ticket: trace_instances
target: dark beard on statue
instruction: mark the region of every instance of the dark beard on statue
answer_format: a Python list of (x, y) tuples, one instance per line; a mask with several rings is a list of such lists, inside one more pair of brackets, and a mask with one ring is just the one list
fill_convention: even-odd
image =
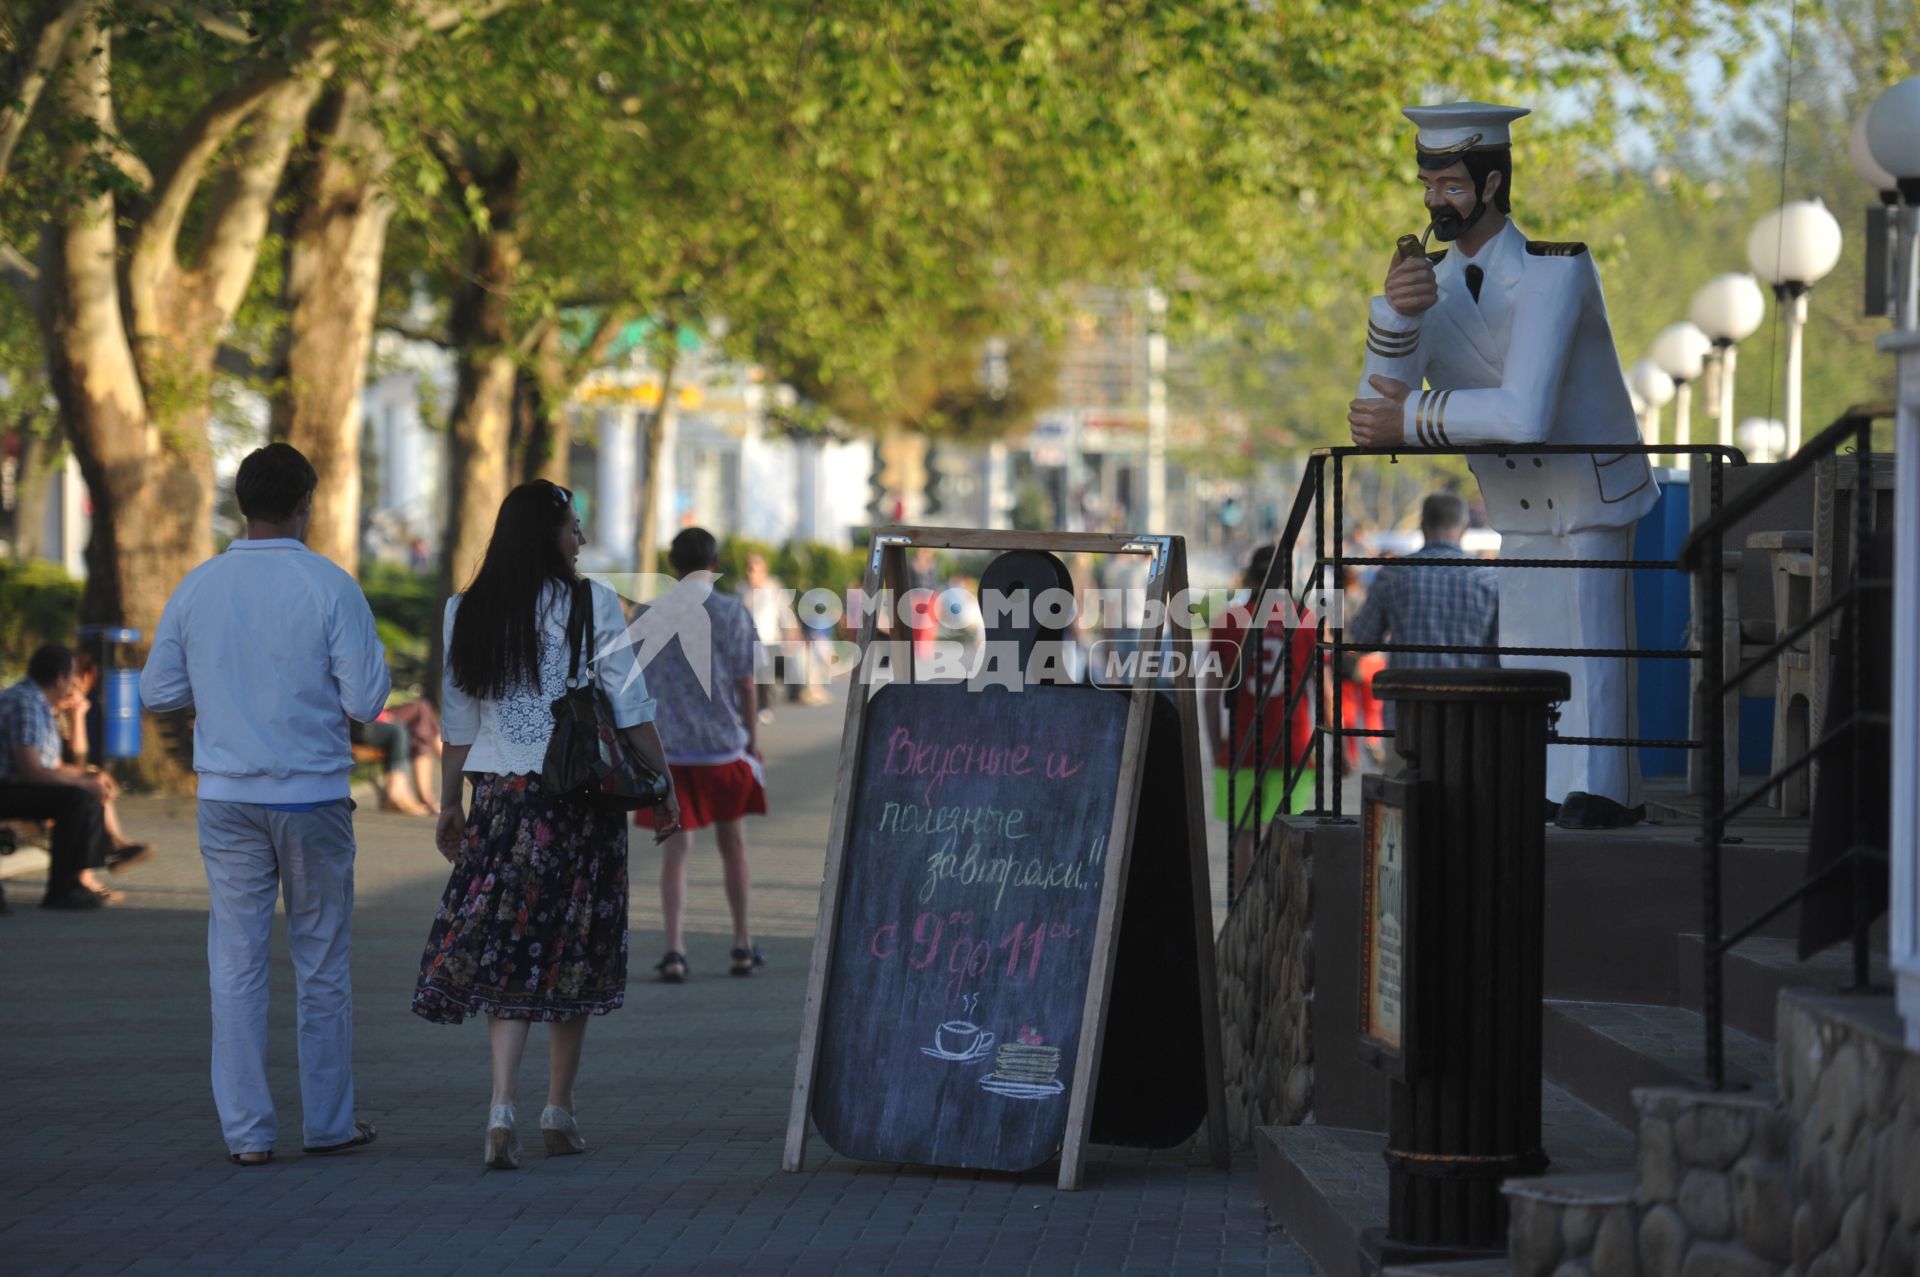
[(1488, 207), (1484, 201), (1477, 201), (1474, 210), (1470, 215), (1463, 217), (1452, 206), (1442, 206), (1432, 212), (1433, 237), (1443, 242), (1453, 242), (1479, 221)]

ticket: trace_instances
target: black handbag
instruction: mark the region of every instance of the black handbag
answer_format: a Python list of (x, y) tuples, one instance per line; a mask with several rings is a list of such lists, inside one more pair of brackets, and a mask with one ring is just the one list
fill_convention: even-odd
[(582, 676), (582, 647), (591, 652), (595, 639), (590, 582), (582, 578), (574, 587), (567, 629), (569, 649), (568, 691), (552, 703), (554, 726), (543, 764), (542, 779), (547, 788), (569, 800), (604, 810), (626, 811), (662, 805), (671, 791), (670, 780), (627, 747), (615, 726), (612, 701), (596, 679), (591, 656), (585, 660), (586, 672)]

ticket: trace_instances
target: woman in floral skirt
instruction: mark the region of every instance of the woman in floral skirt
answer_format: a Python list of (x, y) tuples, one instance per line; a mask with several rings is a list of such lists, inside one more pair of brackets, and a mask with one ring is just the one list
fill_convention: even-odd
[[(442, 724), (445, 746), (437, 846), (454, 868), (428, 938), (412, 1009), (426, 1019), (447, 1024), (478, 1014), (488, 1016), (493, 1084), (485, 1141), (487, 1166), (511, 1170), (521, 1154), (514, 1116), (519, 1065), (533, 1021), (549, 1024), (550, 1085), (540, 1123), (548, 1155), (584, 1152), (572, 1096), (588, 1018), (623, 1004), (627, 966), (627, 825), (621, 813), (579, 806), (546, 790), (540, 776), (553, 724), (551, 704), (564, 693), (568, 672), (566, 629), (583, 535), (568, 490), (542, 480), (514, 488), (503, 503), (481, 567), (465, 593), (450, 599), (446, 610)], [(612, 700), (615, 722), (637, 753), (664, 774), (667, 770), (647, 688), (629, 644), (613, 641), (627, 628), (617, 593), (597, 581), (593, 585), (593, 673)], [(671, 830), (679, 826), (678, 802), (670, 796), (658, 816)], [(470, 809), (463, 802), (466, 779), (474, 783)]]

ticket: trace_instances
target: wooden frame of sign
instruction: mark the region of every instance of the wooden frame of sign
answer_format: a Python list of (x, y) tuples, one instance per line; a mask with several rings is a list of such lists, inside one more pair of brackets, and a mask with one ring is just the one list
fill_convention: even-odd
[(1362, 912), (1360, 938), (1359, 1032), (1368, 1061), (1394, 1078), (1402, 1078), (1414, 1023), (1413, 986), (1406, 964), (1413, 950), (1412, 915), (1408, 907), (1418, 860), (1411, 852), (1415, 830), (1414, 782), (1369, 774), (1363, 778), (1362, 815)]
[[(1139, 634), (1141, 646), (1172, 652), (1174, 707), (1157, 706), (1152, 661), (1137, 661), (1126, 704), (1110, 823), (1101, 839), (1097, 913), (1074, 1053), (1057, 1182), (1064, 1191), (1080, 1186), (1102, 1072), (1129, 871), (1134, 856), (1150, 721), (1177, 715), (1179, 744), (1174, 745), (1170, 728), (1154, 736), (1165, 752), (1156, 767), (1156, 813), (1183, 806), (1187, 865), (1184, 885), (1192, 900), (1195, 987), (1175, 995), (1194, 999), (1201, 1042), (1205, 1121), (1214, 1163), (1225, 1168), (1230, 1157), (1224, 1102), (1213, 944), (1212, 897), (1206, 849), (1192, 636), (1185, 608), (1166, 606), (1187, 592), (1185, 542), (1178, 537), (1016, 533), (965, 529), (895, 526), (876, 529), (863, 585), (869, 598), (880, 597), (891, 613), (908, 591), (907, 553), (922, 549), (1043, 552), (1148, 556), (1149, 605), (1163, 617), (1159, 628)], [(810, 967), (782, 1167), (801, 1170), (823, 1047), (823, 1020), (829, 1015), (836, 944), (842, 932), (854, 799), (877, 692), (862, 684), (877, 637), (875, 609), (863, 614), (857, 640), (861, 663), (849, 695), (838, 769), (839, 782), (829, 829), (815, 944)], [(994, 1037), (969, 1023), (970, 1035), (921, 1046), (920, 1053), (943, 1060), (981, 1060)], [(1115, 1073), (1113, 1104), (1101, 1110), (1102, 1128), (1112, 1128), (1119, 1110), (1152, 1107), (1132, 1078)], [(885, 639), (892, 677), (913, 669), (913, 645), (906, 626), (895, 622)], [(1144, 951), (1153, 937), (1141, 935), (1136, 972), (1155, 963)], [(1184, 773), (1172, 794), (1164, 782), (1170, 765)], [(894, 926), (885, 944), (906, 942)], [(884, 945), (877, 935), (869, 943), (876, 958)], [(937, 1155), (913, 1159), (946, 1166)]]

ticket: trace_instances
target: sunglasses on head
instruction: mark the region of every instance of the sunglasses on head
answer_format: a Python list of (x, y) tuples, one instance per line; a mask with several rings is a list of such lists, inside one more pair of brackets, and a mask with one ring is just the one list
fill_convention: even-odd
[(573, 502), (573, 494), (571, 490), (558, 484), (542, 480), (551, 491), (553, 503), (558, 508), (570, 507)]

